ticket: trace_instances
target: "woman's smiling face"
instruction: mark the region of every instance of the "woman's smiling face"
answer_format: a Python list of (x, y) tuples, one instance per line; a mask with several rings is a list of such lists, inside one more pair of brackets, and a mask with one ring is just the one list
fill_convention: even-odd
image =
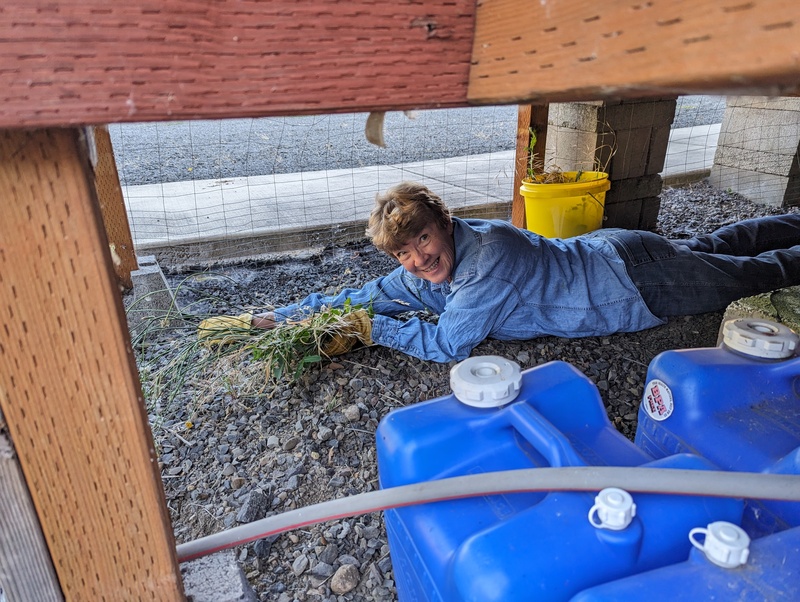
[(455, 259), (453, 233), (453, 223), (448, 224), (448, 228), (442, 228), (438, 223), (431, 223), (416, 235), (412, 237), (396, 251), (393, 254), (407, 271), (413, 275), (436, 284), (440, 284), (450, 279), (454, 267)]

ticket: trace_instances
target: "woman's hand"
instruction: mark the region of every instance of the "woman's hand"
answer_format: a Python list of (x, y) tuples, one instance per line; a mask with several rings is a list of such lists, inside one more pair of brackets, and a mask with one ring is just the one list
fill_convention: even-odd
[(266, 312), (254, 315), (252, 318), (251, 325), (252, 327), (257, 328), (268, 330), (275, 328), (279, 323), (275, 321), (275, 317), (273, 312)]

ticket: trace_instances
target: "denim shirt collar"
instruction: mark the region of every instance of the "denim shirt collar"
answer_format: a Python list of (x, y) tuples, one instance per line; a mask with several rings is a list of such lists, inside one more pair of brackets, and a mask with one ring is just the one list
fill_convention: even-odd
[(455, 256), (454, 267), (452, 273), (452, 284), (457, 285), (462, 281), (475, 275), (477, 267), (475, 262), (476, 252), (480, 244), (480, 235), (463, 220), (459, 218), (452, 218), (454, 226), (454, 234)]

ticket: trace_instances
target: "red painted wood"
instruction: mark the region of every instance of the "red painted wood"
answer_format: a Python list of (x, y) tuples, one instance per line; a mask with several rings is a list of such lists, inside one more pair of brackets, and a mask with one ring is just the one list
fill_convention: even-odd
[(267, 0), (149, 0), (116, 3), (105, 0), (7, 0), (0, 5), (0, 127), (93, 124), (130, 121), (341, 112), (465, 105), (475, 14), (474, 0)]

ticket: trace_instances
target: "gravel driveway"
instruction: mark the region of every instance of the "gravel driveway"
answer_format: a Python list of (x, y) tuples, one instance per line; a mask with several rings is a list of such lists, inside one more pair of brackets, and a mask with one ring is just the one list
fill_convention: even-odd
[[(312, 366), (298, 382), (267, 385), (256, 394), (248, 394), (233, 379), (237, 366), (223, 367), (226, 385), (208, 390), (202, 381), (183, 385), (174, 399), (160, 398), (150, 413), (167, 500), (178, 542), (183, 542), (265, 516), (378, 488), (374, 433), (379, 420), (393, 409), (449, 393), (449, 365), (418, 360), (380, 346), (354, 351), (332, 362)], [(382, 515), (377, 513), (310, 526), (238, 548), (236, 552), (247, 577), (262, 601), (393, 601), (397, 597)], [(553, 360), (566, 360), (581, 370), (597, 385), (610, 418), (619, 431), (632, 439), (647, 366), (654, 356), (664, 350), (715, 345), (722, 313), (672, 319), (667, 325), (639, 333), (569, 340), (553, 337), (517, 342), (486, 341), (474, 350), (474, 355), (493, 354), (515, 360), (524, 369)], [(167, 274), (181, 306), (197, 314), (224, 314), (293, 301), (312, 291), (334, 291), (346, 286), (357, 286), (393, 268), (393, 262), (366, 244), (357, 244), (274, 263), (229, 266), (214, 272)], [(746, 217), (778, 212), (702, 185), (664, 191), (659, 227), (665, 234), (682, 238)], [(184, 328), (163, 332), (135, 349), (145, 390), (150, 388), (153, 367), (163, 364), (179, 343), (194, 337), (194, 321)], [(336, 594), (331, 588), (336, 574), (350, 578), (344, 586), (348, 592)]]

